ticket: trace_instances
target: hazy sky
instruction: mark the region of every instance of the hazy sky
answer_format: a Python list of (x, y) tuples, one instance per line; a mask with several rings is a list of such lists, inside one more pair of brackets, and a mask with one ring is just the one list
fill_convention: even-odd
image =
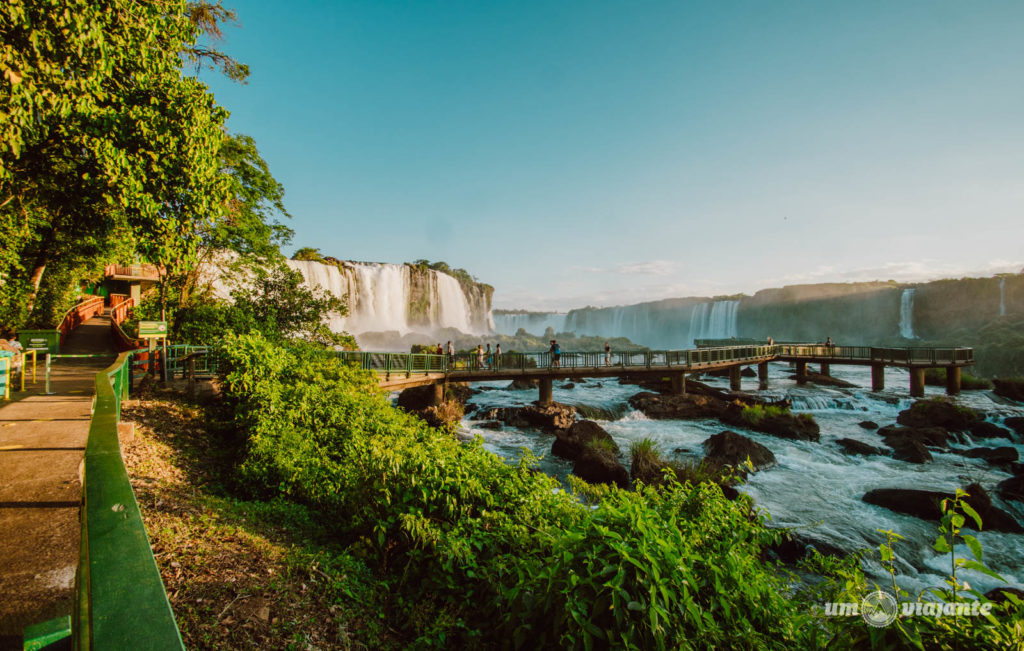
[(339, 2), (227, 0), (240, 17), (222, 47), (252, 67), (248, 85), (237, 85), (204, 71), (201, 76), (231, 112), (230, 129), (253, 136), (285, 190), (297, 246), (313, 246), (334, 257), (373, 261), (445, 260), (496, 286), (495, 307), (558, 308), (629, 303), (672, 296), (729, 294), (789, 283), (881, 279), (913, 280), (1021, 269), (1024, 258), (1024, 2), (886, 2), (680, 1)]

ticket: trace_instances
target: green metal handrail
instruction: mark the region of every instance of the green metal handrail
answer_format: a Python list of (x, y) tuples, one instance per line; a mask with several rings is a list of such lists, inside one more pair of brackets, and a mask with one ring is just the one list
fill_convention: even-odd
[(185, 649), (159, 572), (121, 454), (118, 436), (121, 402), (128, 396), (130, 363), (135, 351), (121, 353), (113, 365), (97, 374), (95, 384), (95, 402), (86, 449), (83, 482), (82, 528), (79, 567), (76, 579), (75, 610), (72, 619), (72, 640), (76, 649)]

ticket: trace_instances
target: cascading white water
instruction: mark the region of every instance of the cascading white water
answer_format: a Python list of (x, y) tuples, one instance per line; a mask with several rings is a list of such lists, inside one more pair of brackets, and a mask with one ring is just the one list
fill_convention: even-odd
[(464, 332), (469, 333), (474, 331), (471, 325), (471, 311), (469, 303), (458, 280), (446, 274), (438, 273), (434, 275), (436, 285), (438, 312), (437, 326), (444, 328), (452, 327)]
[(531, 334), (542, 335), (548, 327), (552, 328), (556, 333), (566, 331), (566, 313), (548, 313), (530, 312), (529, 313), (493, 314), (494, 330), (500, 334), (512, 336), (522, 329)]
[(999, 283), (1000, 297), (1000, 301), (999, 316), (1006, 316), (1005, 293), (1005, 284), (1006, 280), (1005, 277), (1001, 277)]
[(907, 339), (915, 339), (913, 324), (914, 295), (916, 290), (912, 288), (908, 288), (903, 290), (901, 297), (899, 324), (899, 328), (901, 336)]
[(402, 334), (432, 331), (443, 328), (456, 328), (465, 333), (489, 332), (490, 316), (486, 298), (478, 294), (469, 298), (456, 278), (434, 270), (428, 270), (426, 287), (420, 289), (427, 292), (423, 313), (415, 316), (411, 313), (413, 286), (413, 269), (405, 264), (344, 263), (340, 266), (311, 261), (288, 261), (288, 265), (302, 274), (308, 286), (320, 288), (339, 298), (348, 297), (348, 317), (332, 317), (329, 324), (332, 330), (348, 332), (354, 334), (397, 331)]
[(690, 319), (690, 336), (692, 342), (700, 339), (726, 339), (737, 336), (737, 317), (739, 304), (739, 300), (723, 300), (712, 303), (704, 303), (694, 306)]

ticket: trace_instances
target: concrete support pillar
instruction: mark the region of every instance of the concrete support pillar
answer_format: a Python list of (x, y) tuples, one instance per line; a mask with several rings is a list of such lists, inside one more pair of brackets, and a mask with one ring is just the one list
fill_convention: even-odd
[(764, 390), (768, 389), (768, 365), (767, 361), (762, 363), (758, 364), (758, 369), (759, 389)]
[(684, 373), (676, 373), (671, 376), (671, 387), (673, 395), (686, 395), (686, 378)]
[(820, 374), (826, 376), (830, 376), (830, 364), (822, 362), (820, 366)]
[(539, 404), (544, 405), (552, 403), (552, 378), (541, 378), (539, 381)]
[(432, 406), (438, 406), (444, 403), (445, 387), (443, 383), (439, 382), (432, 385), (433, 390), (432, 401)]
[(734, 391), (739, 391), (741, 388), (741, 367), (738, 365), (729, 368), (730, 388)]
[(884, 373), (884, 364), (874, 364), (871, 366), (872, 384), (872, 391), (880, 391), (885, 388)]
[(961, 367), (957, 366), (946, 367), (946, 391), (948, 395), (956, 395), (960, 393), (961, 389), (961, 382), (962, 378), (961, 373)]
[(910, 370), (910, 395), (913, 397), (923, 397), (925, 384), (924, 379), (924, 368), (916, 367), (912, 367)]
[(796, 371), (796, 380), (798, 384), (802, 384), (806, 383), (807, 379), (807, 361), (795, 361)]

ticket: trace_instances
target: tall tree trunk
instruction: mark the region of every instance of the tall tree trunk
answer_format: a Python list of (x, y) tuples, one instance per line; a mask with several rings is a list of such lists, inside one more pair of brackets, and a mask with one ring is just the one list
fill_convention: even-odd
[(33, 271), (30, 281), (32, 285), (32, 289), (26, 301), (26, 318), (33, 312), (34, 305), (41, 283), (42, 278), (46, 267), (45, 259), (39, 264), (38, 264)]

